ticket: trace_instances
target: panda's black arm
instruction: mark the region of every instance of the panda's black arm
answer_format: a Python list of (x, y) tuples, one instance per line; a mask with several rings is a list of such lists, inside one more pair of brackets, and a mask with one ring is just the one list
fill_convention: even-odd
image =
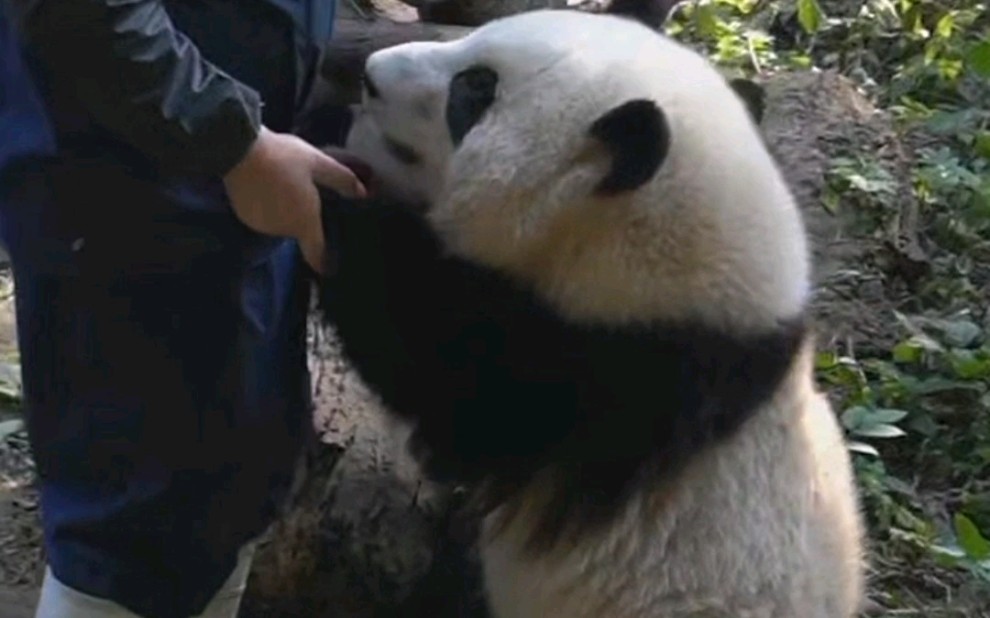
[(507, 475), (526, 476), (547, 456), (596, 470), (587, 480), (615, 490), (650, 453), (659, 453), (672, 462), (737, 426), (775, 386), (793, 357), (804, 333), (801, 320), (782, 325), (778, 332), (749, 336), (725, 334), (697, 325), (586, 326), (565, 321), (531, 292), (491, 270), (443, 253), (437, 239), (421, 217), (396, 205), (329, 201), (324, 211), (327, 244), (333, 258), (322, 286), (325, 316), (335, 324), (350, 362), (393, 412), (418, 421), (418, 436), (439, 468), (470, 480), (493, 468)]
[[(420, 435), (438, 456), (478, 461), (496, 459), (508, 453), (534, 452), (565, 434), (578, 412), (579, 400), (576, 375), (583, 361), (584, 342), (527, 291), (495, 272), (443, 253), (436, 237), (418, 214), (393, 204), (356, 201), (326, 198), (323, 214), (329, 256), (326, 275), (321, 282), (321, 306), (327, 320), (335, 326), (349, 361), (394, 413), (418, 420)], [(512, 429), (526, 426), (525, 433)]]
[(433, 401), (430, 387), (443, 378), (436, 362), (421, 363), (429, 336), (439, 337), (437, 317), (444, 308), (437, 292), (438, 277), (433, 269), (439, 257), (439, 248), (418, 218), (388, 203), (346, 200), (327, 193), (323, 197), (322, 217), (327, 249), (326, 273), (319, 283), (320, 306), (325, 320), (335, 327), (347, 357), (364, 380), (377, 392), (392, 411), (404, 416), (444, 404)]

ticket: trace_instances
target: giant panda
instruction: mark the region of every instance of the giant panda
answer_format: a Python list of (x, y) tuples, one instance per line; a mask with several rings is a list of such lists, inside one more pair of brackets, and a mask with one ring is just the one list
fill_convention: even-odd
[(848, 453), (833, 411), (813, 382), (808, 245), (800, 213), (741, 98), (702, 56), (628, 17), (555, 10), (527, 12), (490, 22), (457, 41), (403, 44), (376, 52), (366, 60), (365, 95), (342, 152), (378, 196), (361, 203), (326, 194), (322, 216), (329, 254), (320, 281), (322, 315), (336, 331), (347, 359), (394, 417), (412, 428), (410, 447), (431, 477), (468, 483), (483, 523), (480, 550), (486, 599), (495, 618), (848, 618), (857, 614), (863, 595), (862, 521)]

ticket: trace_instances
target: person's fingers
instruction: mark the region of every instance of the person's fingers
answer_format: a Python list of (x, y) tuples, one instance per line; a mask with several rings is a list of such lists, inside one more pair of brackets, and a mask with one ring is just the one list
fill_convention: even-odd
[(314, 160), (312, 170), (313, 179), (316, 183), (332, 189), (344, 196), (350, 198), (367, 198), (367, 191), (364, 185), (355, 173), (346, 166), (318, 150), (314, 150)]
[(325, 243), (322, 233), (318, 233), (299, 240), (299, 245), (304, 259), (312, 270), (319, 275), (323, 275), (325, 270), (325, 262), (326, 258)]
[(340, 147), (326, 147), (320, 150), (351, 170), (368, 190), (373, 182), (373, 172), (372, 167), (355, 155)]

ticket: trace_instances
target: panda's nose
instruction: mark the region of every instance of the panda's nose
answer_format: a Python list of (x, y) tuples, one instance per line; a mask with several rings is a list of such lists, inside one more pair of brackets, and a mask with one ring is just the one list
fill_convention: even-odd
[(380, 98), (380, 91), (371, 77), (367, 70), (365, 70), (362, 76), (362, 83), (368, 95), (372, 98)]

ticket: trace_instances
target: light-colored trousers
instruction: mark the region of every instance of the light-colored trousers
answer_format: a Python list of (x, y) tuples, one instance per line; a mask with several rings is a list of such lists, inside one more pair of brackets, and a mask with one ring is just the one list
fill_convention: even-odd
[[(46, 569), (38, 606), (36, 610), (35, 618), (142, 618), (112, 601), (91, 596), (71, 588), (60, 582), (53, 574), (50, 569)], [(236, 618), (249, 574), (256, 544), (251, 543), (241, 550), (239, 560), (235, 569), (204, 611), (195, 618)]]

